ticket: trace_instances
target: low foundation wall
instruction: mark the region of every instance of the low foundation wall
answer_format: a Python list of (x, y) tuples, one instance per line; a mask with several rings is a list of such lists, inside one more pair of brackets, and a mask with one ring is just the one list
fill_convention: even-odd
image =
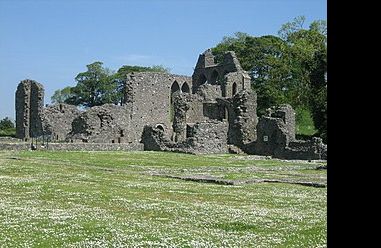
[[(39, 145), (37, 146), (37, 150), (65, 151), (144, 151), (144, 145), (140, 143), (132, 144), (122, 144), (100, 143), (49, 143), (47, 147), (42, 147)], [(13, 150), (17, 151), (26, 150), (31, 150), (31, 145), (28, 143), (0, 143), (0, 150)]]
[(0, 151), (3, 150), (9, 150), (18, 151), (29, 150), (30, 148), (30, 144), (26, 143), (0, 143)]

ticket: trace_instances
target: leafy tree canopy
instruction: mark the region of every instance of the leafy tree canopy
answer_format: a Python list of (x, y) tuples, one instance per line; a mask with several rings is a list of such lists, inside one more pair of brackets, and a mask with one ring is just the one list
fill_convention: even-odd
[(66, 88), (56, 90), (51, 98), (51, 102), (54, 104), (59, 103), (63, 103), (68, 99), (71, 97), (73, 97), (72, 91), (72, 87), (68, 86), (69, 87), (64, 87)]
[(116, 96), (116, 84), (113, 77), (114, 73), (109, 69), (104, 67), (102, 62), (95, 62), (86, 66), (88, 71), (79, 73), (75, 78), (77, 85), (71, 88), (71, 97), (65, 100), (65, 102), (79, 106), (90, 107), (102, 105), (106, 103), (113, 103), (117, 101)]
[(4, 130), (11, 129), (15, 128), (14, 122), (7, 117), (3, 118), (5, 119), (0, 120), (0, 130)]
[(315, 124), (320, 133), (326, 133), (326, 108), (327, 104), (326, 91), (327, 87), (326, 73), (327, 69), (326, 65), (327, 49), (327, 28), (326, 21), (320, 20), (312, 22), (307, 30), (304, 26), (305, 22), (305, 17), (301, 16), (283, 25), (278, 32), (278, 36), (268, 35), (257, 37), (241, 32), (237, 32), (232, 36), (224, 37), (221, 42), (214, 47), (212, 51), (215, 55), (218, 62), (222, 60), (223, 54), (227, 51), (234, 51), (239, 59), (243, 68), (250, 73), (252, 80), (252, 87), (257, 91), (258, 97), (258, 111), (260, 115), (264, 113), (266, 108), (283, 103), (289, 103), (295, 108), (300, 107), (309, 109), (312, 113)]

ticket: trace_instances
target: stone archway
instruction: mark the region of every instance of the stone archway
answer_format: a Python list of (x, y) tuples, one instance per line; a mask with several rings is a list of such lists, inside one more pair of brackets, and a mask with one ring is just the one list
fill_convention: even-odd
[(190, 88), (187, 82), (184, 82), (184, 83), (181, 88), (181, 91), (185, 93), (190, 93)]
[(173, 93), (178, 92), (176, 91), (180, 91), (180, 87), (177, 81), (174, 81), (171, 87), (170, 101), (171, 105), (173, 101)]

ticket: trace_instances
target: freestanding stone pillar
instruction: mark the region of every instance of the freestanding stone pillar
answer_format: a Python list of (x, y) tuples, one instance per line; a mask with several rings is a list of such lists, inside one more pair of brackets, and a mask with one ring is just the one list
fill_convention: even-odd
[(26, 79), (20, 82), (17, 88), (16, 95), (16, 101), (15, 105), (16, 111), (16, 137), (22, 139), (26, 141), (33, 137), (37, 137), (42, 135), (42, 126), (41, 115), (43, 110), (44, 104), (44, 90), (43, 85), (33, 80)]

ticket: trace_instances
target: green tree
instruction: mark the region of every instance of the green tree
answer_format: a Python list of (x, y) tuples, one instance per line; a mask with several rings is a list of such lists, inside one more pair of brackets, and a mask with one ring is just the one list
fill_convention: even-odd
[(305, 106), (309, 105), (312, 92), (311, 74), (315, 70), (318, 63), (316, 54), (326, 54), (326, 43), (327, 39), (326, 32), (326, 21), (316, 21), (312, 22), (308, 29), (304, 29), (303, 26), (305, 21), (305, 17), (297, 17), (293, 21), (283, 25), (279, 32), (279, 36), (287, 42), (289, 49), (291, 61), (291, 69), (293, 82), (291, 85), (289, 100), (297, 106)]
[(51, 98), (51, 101), (53, 104), (58, 103), (63, 103), (68, 99), (72, 97), (73, 97), (72, 91), (72, 87), (68, 86), (69, 87), (64, 87), (66, 88), (56, 90)]
[(3, 118), (5, 119), (0, 120), (0, 130), (4, 130), (11, 129), (15, 128), (15, 126), (12, 120), (11, 120), (7, 117)]
[(292, 22), (284, 24), (278, 34), (289, 43), (293, 58), (293, 65), (296, 69), (297, 74), (294, 92), (294, 98), (298, 100), (309, 107), (316, 127), (320, 136), (326, 143), (327, 141), (327, 60), (327, 28), (326, 21), (321, 20), (312, 22), (307, 30), (303, 29), (304, 17), (298, 17)]
[(308, 29), (304, 29), (305, 17), (301, 16), (283, 25), (276, 36), (269, 35), (258, 37), (251, 36), (247, 34), (238, 32), (233, 37), (224, 37), (222, 41), (215, 47), (212, 50), (216, 56), (217, 62), (221, 61), (224, 52), (231, 50), (235, 52), (239, 59), (243, 68), (251, 74), (253, 88), (257, 91), (258, 97), (258, 111), (259, 115), (263, 114), (268, 107), (282, 103), (290, 103), (295, 109), (298, 108), (306, 109), (312, 113), (313, 119), (316, 127), (322, 136), (326, 131), (327, 87), (325, 78), (326, 72), (327, 38), (327, 29), (326, 22), (321, 20), (312, 22)]
[(316, 63), (310, 75), (311, 85), (312, 91), (311, 89), (310, 106), (313, 120), (315, 125), (318, 130), (319, 136), (324, 140), (322, 141), (327, 142), (327, 58), (326, 49), (315, 54), (315, 61)]
[(87, 107), (99, 106), (108, 103), (117, 103), (119, 99), (118, 98), (117, 86), (114, 73), (110, 69), (102, 67), (103, 63), (101, 62), (95, 62), (86, 66), (88, 71), (79, 73), (75, 78), (77, 85), (71, 88), (71, 97), (70, 97), (64, 101), (67, 103)]

